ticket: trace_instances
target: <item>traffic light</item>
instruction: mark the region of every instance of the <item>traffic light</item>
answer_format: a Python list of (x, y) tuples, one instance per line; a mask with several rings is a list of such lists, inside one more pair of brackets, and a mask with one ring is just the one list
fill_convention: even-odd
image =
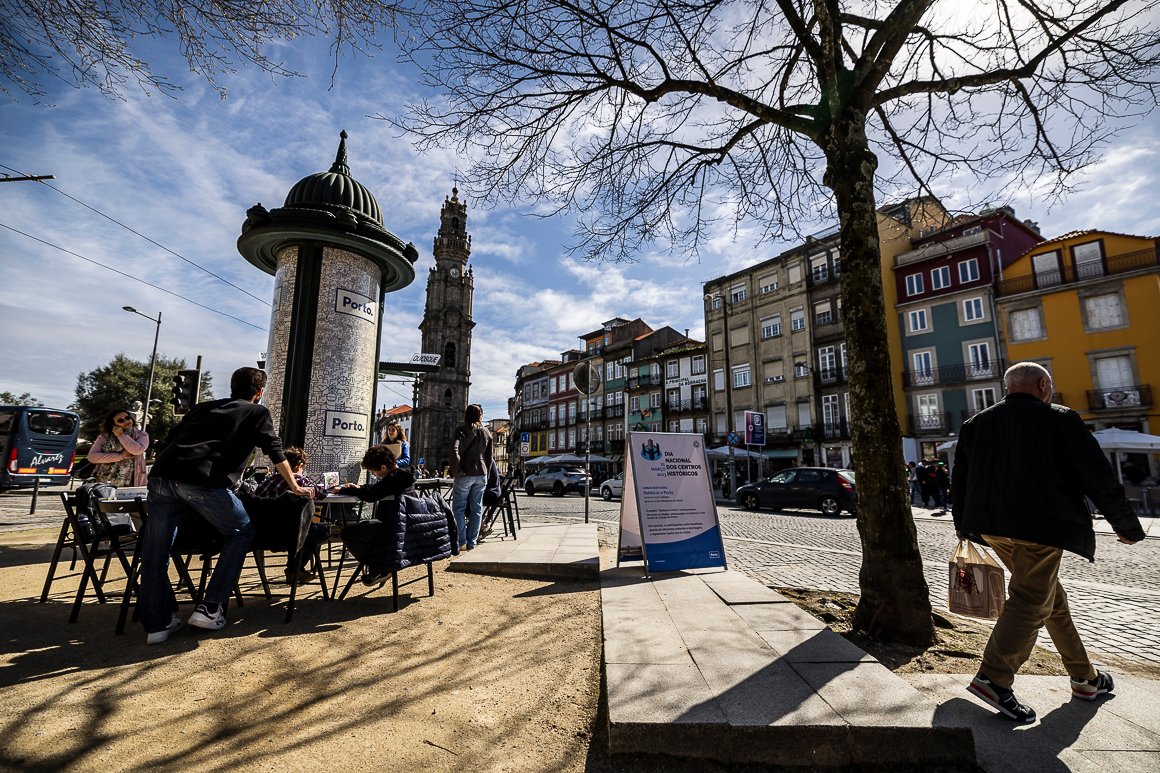
[(176, 415), (186, 414), (199, 399), (200, 377), (200, 371), (195, 369), (179, 370), (173, 378), (172, 395), (171, 403)]

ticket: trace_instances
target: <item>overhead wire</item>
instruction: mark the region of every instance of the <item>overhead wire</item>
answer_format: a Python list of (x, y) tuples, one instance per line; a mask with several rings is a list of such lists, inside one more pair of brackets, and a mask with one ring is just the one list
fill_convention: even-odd
[(180, 299), (206, 310), (226, 317), (259, 330), (267, 329), (245, 320), (206, 305), (155, 284), (151, 283), (125, 272), (38, 237), (34, 236), (4, 223), (0, 223), (0, 226), (22, 236), (80, 259)]
[[(231, 282), (227, 279), (197, 263), (111, 216), (43, 180), (36, 180), (41, 184), (51, 189), (61, 195), (141, 238), (231, 287), (270, 307), (270, 302), (253, 294)], [(22, 175), (26, 173), (0, 163), (0, 168)]]

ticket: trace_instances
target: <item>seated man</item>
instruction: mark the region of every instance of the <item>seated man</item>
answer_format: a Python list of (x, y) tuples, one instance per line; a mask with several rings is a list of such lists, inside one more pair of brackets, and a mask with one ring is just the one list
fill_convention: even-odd
[(376, 502), (375, 519), (361, 522), (345, 527), (342, 533), (343, 545), (367, 567), (363, 580), (368, 585), (378, 584), (386, 573), (385, 562), (385, 542), (390, 536), (385, 524), (396, 522), (399, 509), (399, 496), (413, 489), (415, 479), (411, 471), (398, 468), (394, 453), (386, 445), (380, 444), (371, 447), (364, 455), (361, 466), (379, 480), (363, 485), (348, 483), (334, 489), (333, 492), (354, 496), (363, 501)]
[[(311, 523), (305, 539), (299, 552), (298, 565), (292, 568), (288, 565), (286, 573), (286, 582), (292, 582), (296, 571), (298, 584), (314, 580), (314, 574), (306, 570), (307, 561), (317, 553), (317, 549), (329, 535), (329, 526), (321, 523)], [(294, 480), (303, 488), (313, 490), (315, 500), (323, 498), (327, 495), (326, 489), (320, 484), (316, 483), (303, 473), (308, 459), (303, 449), (296, 447), (285, 448), (284, 453), (293, 473)], [(279, 475), (273, 475), (265, 478), (254, 493), (255, 497), (261, 499), (276, 499), (289, 490), (286, 481)]]

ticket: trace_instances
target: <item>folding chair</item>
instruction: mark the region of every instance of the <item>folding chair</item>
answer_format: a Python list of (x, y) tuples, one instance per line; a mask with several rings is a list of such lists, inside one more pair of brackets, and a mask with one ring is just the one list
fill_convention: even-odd
[[(116, 557), (126, 576), (126, 596), (131, 585), (133, 568), (126, 551), (134, 549), (137, 542), (137, 532), (113, 527), (99, 507), (92, 509), (98, 520), (91, 542), (83, 537), (88, 530), (82, 528), (77, 512), (77, 497), (75, 492), (67, 491), (61, 494), (66, 513), (66, 525), (62, 527), (62, 532), (42, 597), (46, 598), (67, 530), (71, 530), (73, 535), (72, 546), (79, 553), (82, 564), (80, 581), (69, 619), (69, 623), (75, 623), (90, 583), (97, 600), (102, 604), (107, 602), (105, 587), (112, 559)], [(96, 563), (97, 559), (104, 559), (101, 571), (97, 572)]]
[[(284, 623), (290, 623), (295, 607), (298, 586), (297, 571), (288, 571), (298, 566), (303, 543), (314, 516), (315, 508), (313, 501), (289, 494), (285, 494), (277, 499), (265, 500), (243, 496), (242, 501), (255, 527), (255, 536), (251, 552), (256, 565), (263, 590), (268, 601), (273, 599), (265, 569), (265, 552), (279, 552), (287, 554), (286, 565), (290, 578), (290, 594)], [(320, 558), (316, 549), (313, 558), (317, 574), (316, 578), (321, 585), (324, 599), (329, 600), (330, 596)]]
[(495, 519), (502, 517), (501, 521), (504, 531), (504, 537), (511, 535), (514, 539), (518, 539), (517, 524), (519, 520), (518, 511), (518, 506), (514, 492), (517, 486), (517, 477), (513, 474), (501, 479), (501, 495), (499, 501), (495, 504), (485, 508), (481, 521), (480, 542), (493, 532)]

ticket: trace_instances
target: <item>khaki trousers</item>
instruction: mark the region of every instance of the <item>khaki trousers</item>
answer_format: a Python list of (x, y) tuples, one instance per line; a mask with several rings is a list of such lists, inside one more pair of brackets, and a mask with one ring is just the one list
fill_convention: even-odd
[(1045, 625), (1070, 677), (1077, 679), (1092, 679), (1097, 675), (1071, 619), (1065, 590), (1057, 579), (1063, 550), (1036, 543), (996, 536), (982, 535), (1009, 572), (1008, 596), (1003, 610), (984, 650), (981, 673), (999, 686), (1010, 690), (1016, 673), (1030, 656), (1040, 629)]

